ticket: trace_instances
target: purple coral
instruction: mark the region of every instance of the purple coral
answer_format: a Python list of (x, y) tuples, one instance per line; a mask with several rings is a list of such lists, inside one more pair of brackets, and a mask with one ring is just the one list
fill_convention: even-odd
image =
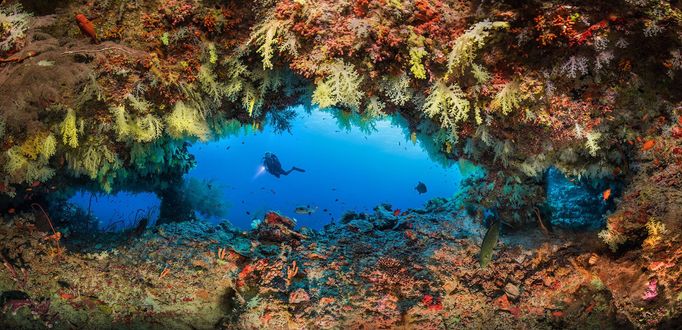
[(645, 301), (650, 301), (655, 299), (658, 295), (658, 286), (657, 279), (651, 279), (649, 282), (647, 287), (642, 297)]

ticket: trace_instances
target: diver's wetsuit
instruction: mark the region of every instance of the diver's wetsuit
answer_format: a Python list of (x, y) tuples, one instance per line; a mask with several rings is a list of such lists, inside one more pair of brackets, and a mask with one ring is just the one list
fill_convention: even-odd
[(286, 171), (283, 170), (281, 164), (278, 159), (276, 155), (272, 153), (266, 152), (263, 158), (263, 163), (266, 170), (271, 174), (278, 178), (282, 175), (288, 175), (293, 171), (306, 172), (304, 170), (293, 166), (290, 170)]

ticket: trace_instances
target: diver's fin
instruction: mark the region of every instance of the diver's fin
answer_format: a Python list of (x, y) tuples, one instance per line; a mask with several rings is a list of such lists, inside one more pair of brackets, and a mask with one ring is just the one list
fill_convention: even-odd
[(292, 171), (295, 170), (301, 172), (306, 172), (305, 170), (297, 167), (292, 167)]

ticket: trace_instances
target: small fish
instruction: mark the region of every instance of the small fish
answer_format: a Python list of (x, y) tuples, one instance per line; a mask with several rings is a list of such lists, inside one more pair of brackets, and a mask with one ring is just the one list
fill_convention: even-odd
[(644, 151), (647, 151), (651, 149), (655, 146), (655, 140), (646, 140), (642, 146), (642, 150)]
[(91, 38), (91, 39), (94, 43), (98, 43), (97, 38), (95, 27), (93, 23), (83, 14), (77, 14), (76, 13), (75, 18), (79, 27), (82, 32), (82, 33)]
[(420, 181), (414, 189), (418, 191), (420, 195), (425, 193), (427, 192), (427, 188), (425, 184), (424, 183)]
[(252, 214), (248, 211), (246, 211), (246, 214), (248, 215)]
[(609, 188), (610, 189), (606, 189), (602, 194), (603, 200), (606, 201), (610, 198), (611, 194), (611, 189)]
[(230, 150), (231, 146), (227, 146), (225, 150), (228, 151), (226, 150)]
[(310, 215), (316, 211), (318, 207), (312, 208), (308, 205), (306, 206), (300, 206), (295, 208), (295, 213), (297, 214), (306, 215)]
[(13, 208), (10, 208), (7, 210), (8, 214), (13, 214), (17, 211)]
[(394, 216), (398, 216), (401, 212), (401, 211), (400, 209), (396, 209), (393, 213)]
[(482, 244), (481, 244), (479, 260), (482, 268), (486, 267), (492, 259), (493, 252), (494, 248), (497, 244), (499, 236), (500, 221), (495, 221), (485, 234)]

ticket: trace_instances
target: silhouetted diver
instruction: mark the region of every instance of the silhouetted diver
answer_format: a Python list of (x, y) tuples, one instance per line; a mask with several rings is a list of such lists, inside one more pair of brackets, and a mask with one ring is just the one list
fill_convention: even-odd
[(286, 171), (283, 170), (280, 162), (275, 154), (268, 152), (266, 152), (263, 158), (263, 164), (266, 170), (271, 174), (278, 178), (282, 175), (287, 175), (294, 171), (305, 172), (305, 170), (296, 167), (292, 167), (290, 170)]

